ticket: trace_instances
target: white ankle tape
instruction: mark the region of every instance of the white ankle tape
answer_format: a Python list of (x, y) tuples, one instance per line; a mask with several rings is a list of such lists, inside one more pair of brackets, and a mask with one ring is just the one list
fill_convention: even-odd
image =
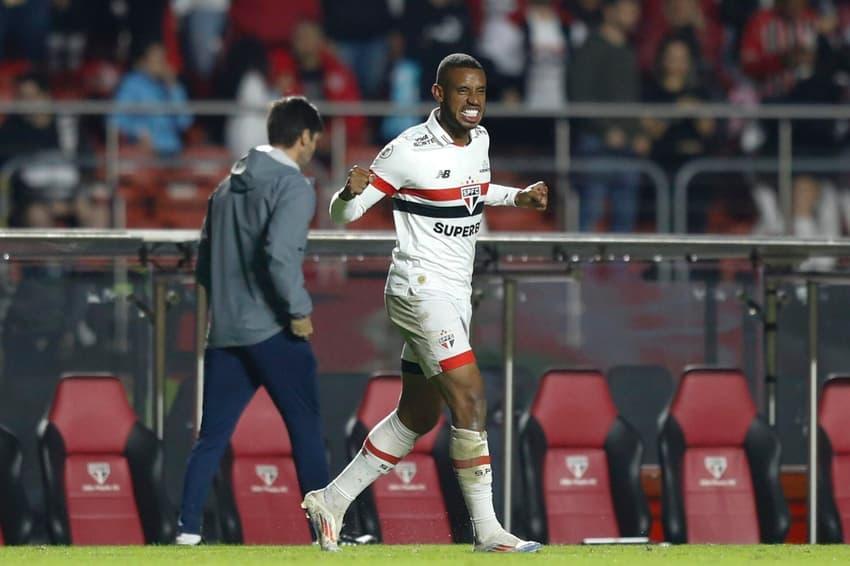
[(461, 483), (470, 482), (488, 484), (492, 483), (491, 461), (485, 432), (481, 432), (465, 429), (453, 428), (451, 432), (450, 449), (450, 455), (454, 469)]

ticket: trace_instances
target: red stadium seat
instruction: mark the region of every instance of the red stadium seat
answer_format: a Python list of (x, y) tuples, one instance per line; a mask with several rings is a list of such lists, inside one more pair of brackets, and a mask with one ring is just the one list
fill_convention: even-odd
[(167, 501), (162, 478), (163, 457), (160, 439), (141, 424), (129, 404), (123, 387), (116, 377), (102, 375), (67, 375), (59, 382), (48, 416), (39, 426), (40, 452), (43, 469), (49, 538), (54, 544), (117, 545), (172, 542), (175, 533), (174, 514)]
[(818, 542), (837, 543), (850, 542), (850, 466), (850, 385), (850, 376), (836, 376), (830, 378), (823, 387), (819, 408), (819, 466), (818, 489)]
[(790, 525), (789, 511), (780, 484), (780, 446), (776, 434), (757, 414), (744, 376), (740, 371), (731, 369), (689, 369), (684, 373), (670, 406), (660, 423), (659, 452), (662, 475), (662, 519), (666, 541), (677, 543), (778, 543), (783, 541)]
[(650, 525), (650, 513), (640, 482), (640, 467), (643, 448), (636, 430), (618, 415), (603, 375), (599, 371), (571, 370), (555, 370), (544, 374), (529, 412), (523, 418), (520, 430), (520, 457), (526, 496), (524, 503), (530, 537), (553, 544), (576, 544), (587, 538), (608, 537), (648, 537)]
[(22, 484), (21, 474), (22, 454), (19, 442), (12, 432), (0, 425), (0, 545), (25, 544), (29, 539), (33, 526), (33, 522), (29, 505)]
[(222, 461), (219, 478), (216, 485), (219, 502), (222, 537), (225, 542), (252, 544), (310, 544), (312, 540), (309, 525), (300, 506), (301, 495), (287, 429), (275, 405), (265, 389), (260, 387), (243, 413), (232, 436), (228, 450)]
[[(362, 529), (387, 544), (436, 544), (453, 542), (453, 534), (443, 486), (446, 481), (456, 481), (434, 455), (438, 444), (447, 448), (446, 420), (442, 417), (431, 432), (419, 438), (410, 454), (397, 464), (393, 471), (381, 477), (357, 499), (357, 508)], [(348, 439), (349, 454), (352, 459), (361, 448), (370, 430), (396, 407), (401, 389), (401, 378), (394, 375), (377, 375), (370, 379), (357, 413), (349, 424)]]

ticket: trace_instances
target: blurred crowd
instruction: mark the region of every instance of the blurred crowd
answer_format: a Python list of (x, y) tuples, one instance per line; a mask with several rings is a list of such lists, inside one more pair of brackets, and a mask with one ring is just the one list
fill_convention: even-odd
[[(476, 54), (488, 70), (488, 100), (538, 109), (558, 108), (573, 102), (658, 102), (692, 106), (714, 101), (750, 105), (838, 103), (850, 99), (850, 0), (357, 0), (0, 0), (0, 97), (23, 100), (82, 99), (169, 103), (179, 109), (188, 100), (229, 100), (260, 106), (281, 95), (301, 93), (312, 99), (335, 102), (378, 100), (407, 104), (429, 101), (435, 66), (448, 53), (460, 51)], [(683, 163), (699, 156), (776, 154), (776, 123), (737, 120), (592, 119), (574, 127), (573, 149), (577, 157), (651, 158), (672, 178)], [(226, 118), (193, 117), (188, 111), (169, 115), (113, 115), (123, 145), (163, 159), (178, 157), (193, 147), (216, 146), (236, 156), (264, 140), (263, 116), (254, 112)], [(25, 152), (92, 154), (104, 148), (106, 131), (102, 121), (46, 116), (9, 116), (0, 126), (0, 166)], [(579, 178), (582, 230), (634, 231), (639, 223), (640, 175), (631, 171)], [(793, 142), (796, 155), (839, 156), (848, 149), (848, 123), (838, 120), (813, 120), (795, 124)], [(376, 121), (353, 115), (345, 120), (348, 147), (377, 147), (417, 120), (398, 116)], [(551, 137), (516, 121), (491, 120), (495, 149), (540, 151), (540, 144), (551, 144)], [(811, 219), (824, 207), (825, 179), (803, 176), (795, 181), (795, 214)], [(756, 189), (751, 204), (759, 208), (763, 231), (786, 231), (771, 192)], [(695, 229), (705, 229), (709, 219), (701, 218)]]

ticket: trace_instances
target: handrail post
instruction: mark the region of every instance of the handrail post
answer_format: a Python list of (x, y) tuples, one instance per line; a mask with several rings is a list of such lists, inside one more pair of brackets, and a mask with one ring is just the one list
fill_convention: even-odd
[(818, 448), (817, 444), (818, 432), (818, 326), (818, 282), (810, 279), (807, 283), (808, 321), (808, 359), (809, 363), (808, 420), (808, 538), (809, 544), (815, 544), (817, 540), (818, 520), (817, 484), (818, 478)]
[(792, 166), (793, 154), (792, 125), (791, 120), (786, 118), (779, 121), (779, 144), (778, 153), (779, 175), (778, 182), (780, 207), (785, 223), (786, 229), (786, 233), (791, 234), (793, 231), (793, 191)]
[(557, 189), (564, 197), (564, 202), (560, 219), (565, 230), (569, 232), (577, 232), (579, 228), (579, 218), (580, 196), (573, 188), (569, 180), (569, 171), (571, 163), (570, 124), (567, 119), (557, 119), (555, 123), (555, 164)]
[(504, 405), (503, 433), (504, 452), (503, 460), (504, 464), (503, 477), (503, 525), (510, 532), (512, 524), (512, 492), (513, 470), (513, 441), (514, 383), (515, 316), (515, 307), (517, 291), (517, 281), (510, 278), (504, 278), (503, 327)]
[(153, 302), (154, 306), (153, 315), (154, 320), (153, 353), (154, 362), (153, 367), (152, 400), (152, 422), (154, 431), (158, 438), (162, 439), (164, 432), (164, 390), (166, 378), (167, 317), (167, 280), (155, 277), (153, 288)]

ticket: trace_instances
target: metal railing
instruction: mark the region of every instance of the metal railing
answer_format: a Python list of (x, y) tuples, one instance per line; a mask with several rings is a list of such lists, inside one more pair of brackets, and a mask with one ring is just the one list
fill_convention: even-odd
[[(701, 118), (769, 120), (778, 122), (777, 155), (775, 161), (779, 175), (780, 206), (787, 226), (791, 225), (791, 201), (793, 160), (793, 120), (850, 120), (850, 105), (782, 105), (738, 106), (726, 104), (711, 104), (695, 105), (571, 103), (558, 110), (526, 108), (522, 106), (492, 103), (487, 107), (487, 116), (491, 118), (545, 118), (553, 120), (555, 139), (551, 154), (559, 186), (567, 187), (566, 174), (578, 165), (570, 156), (570, 120), (590, 118), (649, 118), (668, 119)], [(246, 113), (265, 113), (266, 105), (238, 105), (229, 101), (196, 101), (183, 104), (118, 104), (113, 102), (95, 101), (28, 102), (0, 101), (0, 114), (47, 112), (59, 115), (88, 115), (143, 114), (162, 115), (188, 112), (196, 116), (237, 116)], [(433, 108), (433, 104), (401, 106), (383, 102), (362, 102), (358, 103), (318, 103), (320, 110), (333, 124), (331, 136), (331, 179), (334, 184), (342, 183), (349, 164), (346, 157), (347, 135), (344, 117), (353, 115), (375, 117), (406, 116), (424, 116)], [(120, 136), (113, 120), (106, 120), (107, 181), (113, 188), (117, 187)], [(577, 228), (575, 210), (566, 215), (565, 229), (572, 231)], [(644, 165), (633, 162), (654, 179), (657, 195), (661, 194), (655, 175)], [(577, 195), (567, 192), (569, 204), (575, 208)], [(116, 219), (122, 217), (116, 204)], [(664, 204), (656, 203), (659, 213)]]
[[(680, 168), (674, 180), (674, 213), (673, 228), (675, 233), (688, 233), (688, 205), (689, 187), (694, 178), (701, 174), (720, 173), (766, 173), (779, 172), (780, 178), (786, 168), (789, 175), (792, 171), (798, 173), (838, 173), (850, 171), (850, 163), (844, 158), (795, 158), (786, 163), (774, 158), (708, 158), (696, 159), (688, 162)], [(790, 183), (779, 183), (779, 197), (783, 210), (790, 208), (792, 203), (792, 191)]]

